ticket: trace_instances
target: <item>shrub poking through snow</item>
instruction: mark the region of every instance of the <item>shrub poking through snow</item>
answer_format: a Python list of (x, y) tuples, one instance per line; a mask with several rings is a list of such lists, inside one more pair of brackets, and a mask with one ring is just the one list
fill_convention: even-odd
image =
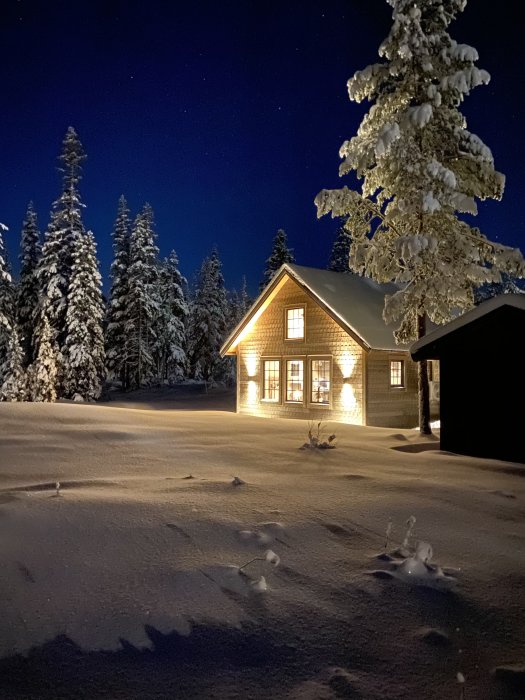
[(407, 529), (405, 535), (402, 545), (403, 548), (409, 548), (409, 539), (412, 533), (416, 520), (415, 516), (411, 515), (406, 522)]
[(314, 421), (309, 421), (308, 428), (308, 442), (305, 442), (300, 449), (335, 449), (333, 442), (336, 438), (336, 434), (330, 434), (326, 439), (322, 433), (322, 421), (319, 421), (316, 426)]
[[(252, 564), (257, 561), (265, 562), (271, 565), (275, 568), (280, 564), (280, 558), (273, 550), (269, 549), (266, 552), (264, 557), (256, 556), (238, 568), (238, 574), (245, 577), (248, 579), (250, 578), (245, 569)], [(261, 575), (258, 579), (249, 581), (250, 586), (256, 591), (261, 592), (266, 590), (267, 586), (265, 577)]]
[(385, 553), (388, 548), (392, 532), (393, 526), (393, 522), (390, 520), (388, 523), (386, 530), (385, 537), (384, 552), (385, 550)]

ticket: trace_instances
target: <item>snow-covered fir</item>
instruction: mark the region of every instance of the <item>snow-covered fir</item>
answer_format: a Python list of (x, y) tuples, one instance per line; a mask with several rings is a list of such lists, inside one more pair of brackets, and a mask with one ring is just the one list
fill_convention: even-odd
[(154, 229), (153, 209), (146, 203), (135, 219), (131, 232), (128, 275), (128, 292), (126, 299), (124, 312), (126, 321), (125, 329), (127, 338), (125, 358), (129, 374), (129, 387), (138, 388), (151, 382), (156, 376), (154, 353), (156, 339), (155, 332), (155, 323), (159, 311), (158, 288), (158, 249), (155, 243), (156, 235)]
[[(53, 336), (58, 348), (57, 363), (58, 374), (57, 376), (59, 393), (60, 395), (66, 370), (65, 363), (65, 343), (67, 335), (67, 324), (66, 319), (68, 303), (68, 290), (73, 260), (73, 252), (76, 239), (85, 234), (81, 213), (83, 206), (78, 189), (81, 178), (82, 164), (86, 157), (81, 143), (73, 127), (69, 127), (63, 141), (63, 148), (59, 159), (61, 163), (59, 169), (63, 174), (63, 191), (59, 198), (54, 202), (49, 226), (46, 232), (40, 260), (37, 267), (37, 274), (40, 300), (38, 314), (41, 318), (45, 313), (51, 327)], [(38, 323), (37, 328), (42, 328), (43, 324)], [(37, 338), (36, 345), (41, 341)]]
[(187, 367), (186, 344), (186, 319), (188, 315), (188, 307), (185, 297), (184, 289), (187, 283), (179, 269), (179, 260), (175, 251), (171, 251), (169, 255), (159, 266), (157, 295), (159, 308), (155, 324), (155, 336), (154, 353), (157, 375), (161, 381), (173, 382), (182, 380), (186, 375)]
[[(5, 225), (0, 224), (0, 367), (5, 368), (5, 363), (7, 355), (10, 338), (15, 322), (14, 312), (15, 288), (11, 274), (7, 253), (4, 243), (3, 232), (8, 230)], [(2, 374), (0, 374), (0, 385), (3, 381)]]
[(130, 214), (125, 196), (123, 194), (119, 199), (117, 215), (112, 234), (114, 256), (110, 271), (111, 283), (107, 314), (107, 323), (105, 340), (106, 346), (106, 364), (109, 377), (119, 379), (124, 389), (128, 387), (128, 371), (126, 347), (126, 303), (128, 292), (128, 281), (130, 246), (131, 224)]
[(87, 401), (96, 400), (100, 395), (105, 377), (105, 359), (103, 330), (104, 306), (101, 289), (101, 281), (96, 254), (96, 246), (92, 233), (88, 233), (73, 240), (72, 263), (68, 292), (66, 323), (64, 396), (68, 398), (77, 398)]
[(261, 290), (266, 287), (282, 264), (287, 263), (293, 263), (295, 259), (293, 253), (293, 249), (289, 248), (287, 244), (287, 235), (283, 229), (279, 229), (274, 238), (270, 257), (267, 259), (262, 281), (260, 285)]
[(222, 265), (217, 251), (213, 250), (210, 256), (203, 261), (199, 274), (192, 300), (188, 323), (188, 350), (189, 372), (191, 378), (200, 378), (206, 381), (215, 380), (222, 380), (227, 372), (228, 363), (220, 355), (220, 348), (224, 339), (227, 328), (228, 311), (227, 298), (222, 271)]
[(27, 393), (27, 384), (26, 375), (23, 364), (23, 352), (16, 327), (11, 327), (8, 331), (6, 351), (3, 365), (0, 366), (0, 401), (22, 401), (26, 399)]
[(486, 300), (501, 294), (525, 294), (525, 284), (522, 279), (518, 279), (509, 275), (506, 273), (502, 273), (500, 282), (487, 283), (475, 290), (474, 296), (475, 304), (477, 305)]
[(6, 226), (2, 224), (0, 227), (0, 318), (4, 318), (8, 325), (12, 326), (15, 319), (15, 306), (14, 304), (16, 291), (11, 272), (7, 251), (4, 242), (3, 232), (8, 230)]
[(40, 234), (37, 222), (37, 215), (31, 201), (28, 206), (22, 228), (19, 254), (20, 266), (19, 280), (17, 294), (17, 320), (21, 343), (24, 354), (24, 365), (26, 366), (32, 362), (35, 356), (34, 347), (34, 326), (39, 299), (39, 290), (36, 270), (41, 254)]
[(252, 301), (248, 293), (246, 276), (242, 275), (241, 287), (239, 292), (235, 289), (231, 290), (228, 295), (227, 331), (230, 332), (242, 320), (252, 303)]
[[(252, 302), (247, 290), (247, 286), (246, 275), (242, 276), (241, 288), (239, 292), (235, 289), (227, 293), (228, 305), (228, 312), (226, 318), (226, 335), (232, 331), (241, 321), (251, 306)], [(232, 385), (236, 382), (236, 357), (225, 357), (224, 361), (226, 364), (224, 378), (227, 384)]]
[[(316, 198), (318, 213), (347, 218), (352, 237), (350, 264), (353, 270), (382, 282), (396, 282), (401, 289), (385, 299), (385, 321), (398, 321), (397, 340), (406, 343), (425, 334), (427, 317), (438, 324), (448, 321), (454, 312), (469, 309), (474, 303), (474, 290), (486, 282), (499, 281), (502, 270), (516, 276), (525, 275), (525, 264), (520, 252), (490, 241), (478, 230), (464, 220), (463, 214), (477, 214), (476, 199), (501, 199), (504, 187), (504, 176), (495, 169), (492, 153), (479, 137), (468, 130), (459, 106), (473, 88), (489, 83), (489, 73), (474, 66), (479, 56), (473, 47), (457, 43), (448, 33), (448, 25), (465, 7), (465, 0), (388, 0), (393, 8), (393, 26), (378, 52), (384, 60), (357, 72), (348, 82), (349, 98), (357, 103), (367, 100), (373, 104), (363, 120), (356, 135), (341, 146), (340, 176), (353, 172), (363, 181), (361, 192), (346, 188), (321, 191)], [(419, 364), (420, 398), (420, 430), (429, 433), (428, 380), (426, 362)]]
[(342, 272), (350, 272), (349, 262), (350, 248), (352, 241), (351, 236), (343, 223), (338, 229), (331, 253), (329, 262), (327, 269), (331, 271)]
[(41, 402), (54, 402), (57, 397), (56, 387), (57, 373), (57, 349), (55, 344), (52, 330), (46, 314), (44, 313), (40, 318), (39, 322), (40, 326), (38, 332), (39, 341), (37, 355), (35, 361), (28, 367), (27, 376), (28, 396), (32, 401)]

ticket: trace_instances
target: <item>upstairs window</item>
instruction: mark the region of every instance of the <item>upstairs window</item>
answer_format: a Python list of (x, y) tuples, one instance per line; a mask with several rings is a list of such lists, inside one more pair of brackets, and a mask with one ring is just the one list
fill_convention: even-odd
[(300, 340), (304, 339), (304, 314), (305, 310), (304, 307), (297, 307), (295, 308), (290, 308), (286, 309), (286, 331), (285, 338), (288, 340)]
[(390, 360), (390, 387), (395, 388), (405, 388), (405, 364), (404, 360)]

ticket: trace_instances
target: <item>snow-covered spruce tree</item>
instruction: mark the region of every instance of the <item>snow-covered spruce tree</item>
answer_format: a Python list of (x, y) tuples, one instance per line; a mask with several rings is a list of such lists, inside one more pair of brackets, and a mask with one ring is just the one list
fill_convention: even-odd
[(15, 327), (5, 329), (8, 333), (7, 349), (3, 366), (0, 367), (0, 401), (14, 402), (15, 401), (25, 401), (27, 394), (27, 384), (26, 375), (23, 365), (23, 352), (19, 340), (18, 332)]
[(190, 373), (190, 377), (203, 379), (207, 381), (222, 381), (228, 365), (220, 356), (220, 348), (225, 336), (227, 325), (227, 298), (222, 271), (222, 266), (217, 250), (213, 250), (210, 256), (204, 259), (199, 273), (190, 311), (189, 320), (188, 356)]
[(52, 330), (45, 312), (40, 318), (40, 326), (38, 334), (39, 340), (37, 355), (35, 361), (29, 366), (27, 374), (28, 378), (28, 395), (31, 400), (37, 402), (54, 402), (57, 397), (56, 389), (57, 371), (57, 350), (54, 342)]
[(15, 325), (15, 300), (16, 290), (12, 279), (8, 257), (3, 238), (3, 232), (8, 230), (5, 225), (0, 224), (0, 366), (3, 366), (7, 355), (10, 336), (11, 332)]
[(501, 282), (492, 282), (484, 284), (476, 289), (474, 293), (474, 300), (476, 305), (477, 305), (493, 297), (503, 294), (525, 294), (525, 286), (522, 281), (503, 272), (501, 275)]
[[(502, 270), (521, 277), (524, 273), (524, 262), (520, 252), (491, 242), (457, 214), (476, 214), (476, 199), (501, 199), (505, 177), (495, 170), (492, 153), (479, 137), (468, 131), (459, 106), (472, 89), (489, 81), (489, 74), (474, 65), (478, 57), (475, 48), (455, 42), (447, 32), (448, 25), (466, 5), (466, 0), (388, 0), (393, 9), (393, 27), (378, 52), (385, 60), (356, 73), (348, 82), (349, 99), (358, 102), (368, 100), (374, 103), (360, 125), (357, 135), (342, 145), (340, 175), (354, 171), (363, 182), (361, 193), (347, 189), (320, 192), (315, 200), (319, 217), (331, 211), (333, 217), (345, 217), (352, 236), (350, 263), (353, 270), (382, 282), (396, 282), (401, 290), (385, 299), (384, 319), (401, 322), (395, 336), (398, 342), (405, 343), (425, 335), (427, 318), (440, 325), (450, 319), (453, 311), (469, 309), (474, 303), (473, 290), (484, 282), (498, 281)], [(419, 364), (419, 406), (420, 432), (430, 434), (429, 399), (427, 365), (424, 361)]]
[(127, 341), (127, 350), (126, 355), (128, 366), (130, 388), (138, 388), (154, 379), (156, 374), (156, 368), (153, 356), (156, 338), (155, 333), (156, 318), (159, 310), (158, 295), (158, 249), (155, 244), (153, 210), (149, 204), (145, 204), (142, 210), (137, 216), (133, 225), (130, 240), (130, 252), (128, 272), (128, 283), (129, 287), (124, 310)]
[[(63, 380), (66, 369), (64, 365), (65, 340), (67, 334), (66, 319), (68, 300), (68, 290), (72, 265), (72, 257), (75, 239), (83, 235), (85, 231), (81, 216), (83, 205), (80, 198), (78, 187), (81, 177), (82, 164), (86, 157), (83, 148), (73, 127), (69, 127), (64, 138), (62, 152), (59, 158), (61, 164), (58, 169), (63, 173), (63, 190), (61, 195), (53, 204), (50, 223), (46, 232), (40, 260), (37, 267), (37, 274), (40, 300), (38, 314), (40, 318), (44, 313), (48, 318), (58, 350), (57, 359), (57, 382), (59, 395), (61, 395)], [(44, 325), (37, 322), (37, 331)], [(37, 336), (36, 347), (40, 343)]]
[(184, 289), (187, 281), (180, 272), (178, 257), (175, 251), (171, 251), (168, 257), (162, 261), (159, 267), (158, 288), (157, 292), (159, 307), (155, 325), (155, 336), (154, 354), (157, 367), (157, 375), (161, 381), (176, 382), (185, 378), (187, 366), (186, 347), (186, 328), (185, 323), (188, 312), (188, 306), (185, 298)]
[(96, 256), (96, 246), (92, 232), (74, 239), (72, 253), (72, 265), (68, 293), (66, 319), (65, 359), (64, 396), (68, 398), (80, 398), (86, 401), (92, 401), (99, 398), (104, 380), (105, 359), (103, 329), (104, 305), (101, 289), (101, 277)]
[(350, 234), (343, 223), (338, 230), (333, 245), (329, 262), (327, 269), (331, 271), (342, 272), (350, 272), (349, 262), (350, 250), (352, 239)]
[(226, 329), (228, 333), (240, 322), (248, 310), (252, 302), (247, 291), (247, 285), (246, 278), (243, 274), (240, 293), (235, 288), (227, 295), (228, 299), (226, 322)]
[(260, 290), (264, 289), (274, 276), (277, 270), (285, 263), (294, 263), (294, 258), (293, 249), (287, 247), (287, 235), (283, 229), (279, 229), (274, 237), (271, 255), (266, 261), (266, 265), (263, 276), (263, 280), (260, 284)]
[(19, 258), (20, 262), (20, 275), (17, 293), (17, 320), (22, 348), (24, 354), (23, 363), (26, 368), (35, 358), (34, 338), (34, 327), (39, 298), (39, 290), (36, 270), (41, 255), (40, 234), (37, 222), (37, 215), (33, 207), (33, 203), (31, 201), (28, 206), (26, 216), (22, 227)]
[[(251, 304), (251, 301), (247, 291), (247, 286), (246, 277), (243, 274), (240, 293), (235, 289), (231, 290), (227, 295), (228, 302), (227, 305), (226, 328), (226, 336), (238, 325), (245, 315)], [(228, 357), (223, 359), (226, 363), (225, 372), (225, 379), (228, 384), (234, 384), (236, 379), (236, 357)]]
[(4, 243), (3, 232), (8, 230), (5, 225), (0, 224), (0, 312), (5, 318), (11, 327), (15, 318), (15, 309), (16, 289), (12, 277), (7, 250)]
[(131, 227), (130, 214), (125, 198), (123, 194), (119, 199), (117, 215), (112, 234), (114, 257), (110, 269), (111, 283), (107, 313), (106, 344), (106, 364), (109, 377), (120, 379), (123, 390), (127, 390), (129, 382), (127, 356), (126, 313), (126, 303), (128, 291), (129, 254)]

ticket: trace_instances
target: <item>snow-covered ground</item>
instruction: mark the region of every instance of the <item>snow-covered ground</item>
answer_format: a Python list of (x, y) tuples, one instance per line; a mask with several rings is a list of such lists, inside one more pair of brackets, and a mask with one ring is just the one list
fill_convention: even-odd
[[(366, 428), (329, 423), (325, 433), (336, 432), (336, 450), (299, 449), (307, 438), (307, 422), (239, 416), (232, 412), (232, 394), (211, 391), (204, 397), (195, 391), (151, 403), (146, 393), (134, 404), (116, 400), (103, 404), (0, 404), (0, 696), (3, 700), (27, 698), (141, 698), (234, 698), (312, 700), (339, 698), (439, 700), (461, 697), (457, 673), (464, 674), (465, 699), (524, 698), (525, 632), (525, 466), (440, 453), (436, 439), (422, 439), (416, 431)], [(410, 515), (416, 519), (403, 552), (402, 547)], [(421, 544), (418, 558), (411, 557), (418, 542), (430, 543), (433, 553)], [(392, 530), (385, 553), (385, 534), (390, 521)], [(234, 475), (246, 482), (234, 487)]]

